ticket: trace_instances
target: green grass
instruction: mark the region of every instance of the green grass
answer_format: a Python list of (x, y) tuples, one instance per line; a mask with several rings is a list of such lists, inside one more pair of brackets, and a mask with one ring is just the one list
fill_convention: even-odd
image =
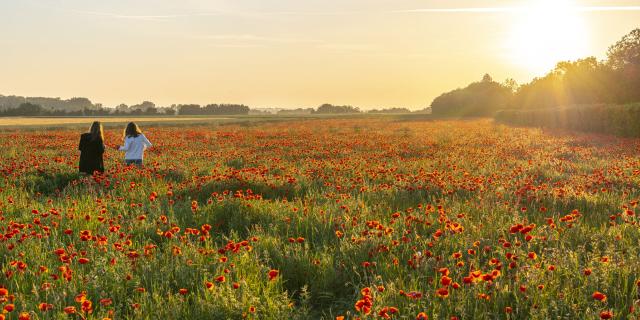
[[(607, 137), (549, 134), (538, 129), (510, 128), (484, 120), (407, 121), (385, 116), (176, 126), (160, 125), (143, 128), (155, 147), (147, 151), (144, 169), (124, 167), (116, 151), (107, 152), (105, 177), (87, 177), (76, 174), (78, 132), (67, 129), (6, 131), (0, 134), (0, 260), (3, 274), (0, 283), (12, 298), (0, 296), (0, 306), (14, 305), (15, 310), (4, 314), (10, 320), (23, 311), (33, 319), (246, 319), (295, 319), (376, 318), (384, 307), (399, 308), (393, 319), (414, 319), (422, 311), (434, 319), (597, 319), (604, 310), (612, 310), (617, 320), (638, 317), (630, 308), (637, 304), (640, 263), (638, 222), (634, 200), (639, 198), (636, 141)], [(355, 309), (363, 288), (371, 288), (372, 311), (368, 315)], [(83, 312), (76, 296), (84, 292), (92, 305), (92, 312)], [(509, 230), (516, 224), (536, 225), (527, 235)], [(119, 132), (109, 127), (106, 133), (107, 141), (117, 143)], [(466, 285), (465, 278), (475, 271), (486, 277)], [(604, 303), (591, 298), (596, 290), (608, 296)], [(76, 306), (77, 314), (66, 315), (63, 308)], [(39, 303), (52, 304), (52, 310), (39, 311)], [(445, 268), (452, 283), (442, 285)], [(420, 300), (407, 297), (408, 292), (421, 293)], [(445, 298), (436, 292), (443, 287), (450, 292)], [(269, 270), (277, 270), (278, 275), (270, 280)], [(62, 257), (53, 251), (64, 248)], [(80, 265), (80, 256), (90, 261)]]

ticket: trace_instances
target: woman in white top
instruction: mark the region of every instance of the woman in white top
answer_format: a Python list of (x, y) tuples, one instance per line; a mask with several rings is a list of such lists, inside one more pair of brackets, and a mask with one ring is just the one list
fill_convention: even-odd
[(128, 165), (134, 164), (142, 167), (144, 152), (145, 149), (152, 146), (149, 140), (144, 136), (139, 128), (135, 123), (131, 122), (127, 126), (124, 132), (124, 146), (119, 146), (117, 150), (125, 151), (125, 164)]

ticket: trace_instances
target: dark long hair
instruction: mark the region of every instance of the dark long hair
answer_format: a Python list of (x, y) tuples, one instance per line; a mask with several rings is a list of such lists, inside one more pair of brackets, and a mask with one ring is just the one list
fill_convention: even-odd
[(93, 122), (90, 128), (89, 132), (91, 136), (91, 140), (94, 141), (98, 140), (99, 141), (104, 141), (103, 127), (101, 123), (102, 122), (96, 121), (94, 122)]
[(142, 134), (142, 132), (139, 128), (134, 122), (129, 122), (124, 132), (124, 137), (125, 139), (129, 137), (134, 137), (134, 138)]

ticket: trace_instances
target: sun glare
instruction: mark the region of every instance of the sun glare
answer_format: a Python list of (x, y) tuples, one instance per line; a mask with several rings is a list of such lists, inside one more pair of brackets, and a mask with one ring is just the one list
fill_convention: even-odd
[(588, 52), (588, 45), (589, 39), (588, 30), (584, 19), (573, 1), (553, 0), (545, 0), (543, 1), (534, 1), (517, 12), (513, 23), (512, 32), (507, 45), (510, 56), (513, 62), (539, 75), (543, 75), (552, 69), (558, 61), (573, 60), (586, 56)]

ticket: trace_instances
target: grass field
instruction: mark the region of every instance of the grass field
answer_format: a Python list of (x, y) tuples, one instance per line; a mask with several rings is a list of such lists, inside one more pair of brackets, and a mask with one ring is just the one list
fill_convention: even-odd
[[(428, 319), (638, 319), (640, 280), (640, 236), (637, 207), (640, 196), (640, 140), (553, 132), (497, 125), (488, 120), (460, 121), (407, 121), (396, 118), (350, 118), (244, 124), (142, 127), (155, 146), (147, 151), (144, 169), (122, 166), (121, 155), (110, 149), (106, 155), (107, 174), (87, 177), (77, 175), (79, 130), (6, 130), (0, 133), (0, 249), (1, 257), (0, 304), (7, 319)], [(107, 144), (120, 144), (120, 128), (107, 129)]]

